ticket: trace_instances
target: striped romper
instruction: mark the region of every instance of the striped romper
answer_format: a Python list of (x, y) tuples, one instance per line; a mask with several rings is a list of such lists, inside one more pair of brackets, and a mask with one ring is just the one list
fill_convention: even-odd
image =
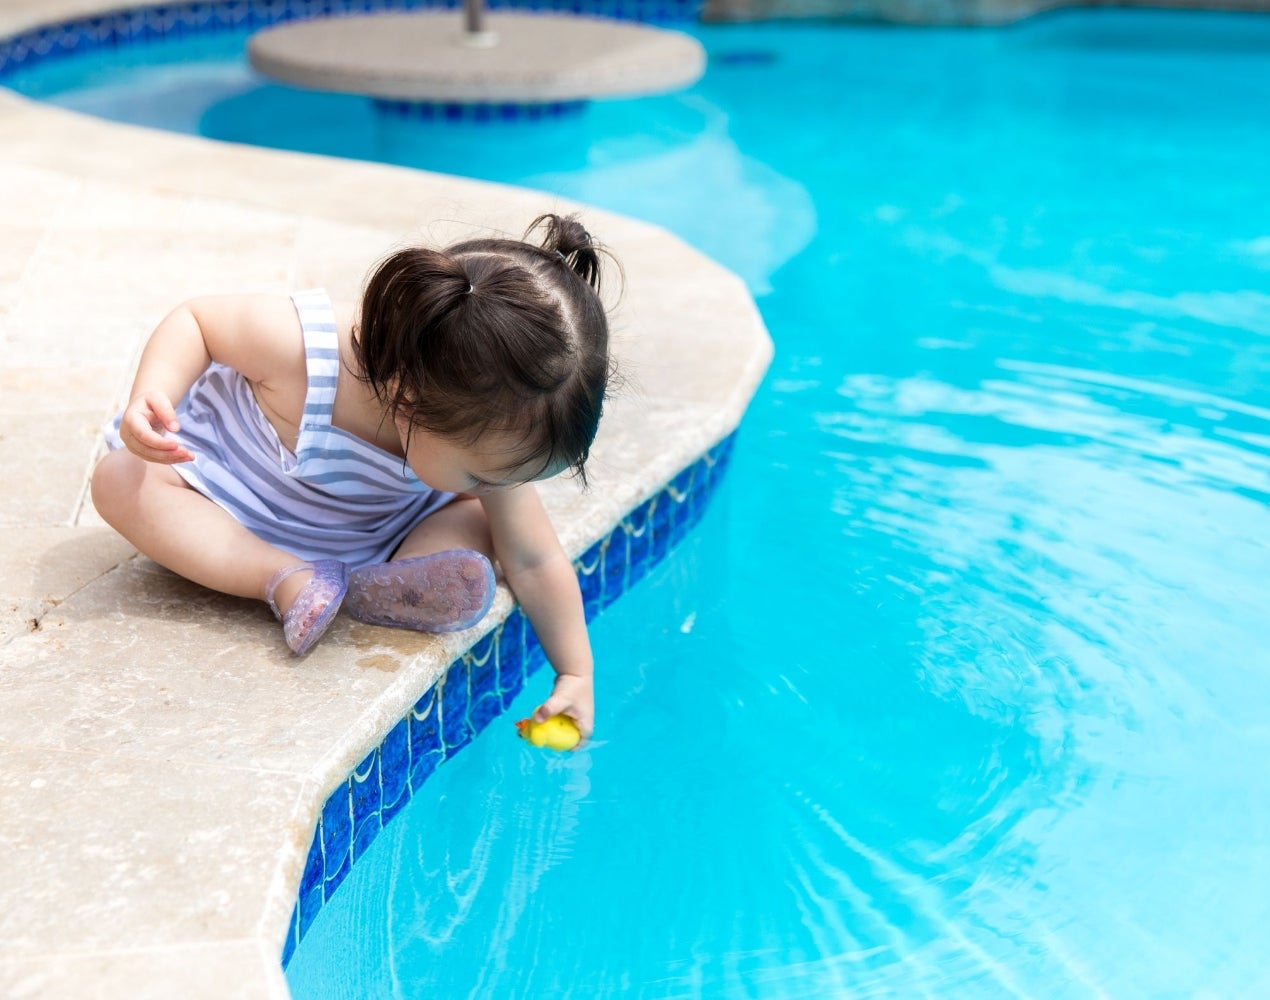
[[(172, 436), (192, 451), (194, 461), (172, 466), (190, 486), (216, 503), (258, 537), (305, 560), (336, 558), (355, 568), (387, 560), (409, 531), (424, 517), (448, 503), (455, 495), (434, 490), (420, 481), (402, 459), (330, 424), (340, 363), (334, 311), (324, 290), (309, 290), (292, 296), (303, 329), (308, 377), (306, 401), (295, 454), (285, 447), (260, 409), (248, 381), (233, 369), (214, 362), (199, 378), (176, 408), (181, 430)], [(106, 442), (112, 450), (124, 447), (118, 432), (121, 413), (106, 429)]]

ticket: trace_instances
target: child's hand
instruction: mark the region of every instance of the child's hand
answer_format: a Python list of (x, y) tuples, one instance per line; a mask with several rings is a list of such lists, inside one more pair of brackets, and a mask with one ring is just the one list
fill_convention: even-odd
[(556, 679), (552, 695), (533, 713), (533, 719), (540, 722), (558, 714), (563, 714), (574, 720), (582, 736), (583, 744), (589, 739), (593, 732), (594, 714), (593, 682), (591, 678), (568, 674), (559, 674)]
[(174, 439), (164, 436), (164, 431), (175, 432), (179, 430), (179, 424), (171, 400), (162, 392), (148, 391), (135, 398), (124, 411), (120, 425), (120, 436), (128, 450), (147, 461), (169, 465), (193, 460), (193, 454)]

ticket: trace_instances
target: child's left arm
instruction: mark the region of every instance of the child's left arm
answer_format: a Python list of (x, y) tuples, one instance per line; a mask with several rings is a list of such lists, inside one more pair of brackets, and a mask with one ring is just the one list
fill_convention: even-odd
[(585, 741), (592, 735), (594, 719), (593, 662), (580, 590), (574, 569), (566, 555), (532, 483), (483, 495), (481, 499), (491, 531), (495, 553), (508, 583), (530, 621), (557, 676), (552, 694), (533, 714), (537, 721), (562, 713), (575, 720)]

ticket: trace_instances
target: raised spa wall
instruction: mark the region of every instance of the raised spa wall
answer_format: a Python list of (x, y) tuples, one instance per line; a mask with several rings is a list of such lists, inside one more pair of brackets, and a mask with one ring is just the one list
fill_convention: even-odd
[[(100, 427), (127, 394), (137, 353), (154, 324), (177, 303), (196, 294), (326, 287), (336, 299), (356, 296), (369, 265), (404, 242), (442, 244), (480, 232), (518, 233), (542, 211), (580, 211), (588, 227), (622, 260), (623, 294), (610, 293), (614, 343), (626, 386), (610, 404), (588, 466), (589, 492), (562, 478), (541, 491), (594, 614), (636, 582), (701, 516), (727, 465), (738, 424), (771, 356), (771, 342), (743, 282), (662, 229), (539, 193), (412, 170), (231, 145), (100, 121), (0, 91), (0, 686), (5, 704), (0, 716), (0, 997), (167, 998), (286, 997), (282, 961), (372, 839), (434, 769), (501, 714), (521, 687), (550, 691), (541, 653), (505, 587), (484, 623), (461, 635), (433, 636), (360, 625), (344, 615), (306, 658), (292, 659), (264, 605), (202, 591), (140, 557), (96, 516), (87, 493), (88, 474), (101, 452)], [(315, 12), (323, 5), (235, 2), (156, 5), (120, 13), (95, 0), (0, 0), (0, 71), (86, 45), (143, 43), (149, 38)]]

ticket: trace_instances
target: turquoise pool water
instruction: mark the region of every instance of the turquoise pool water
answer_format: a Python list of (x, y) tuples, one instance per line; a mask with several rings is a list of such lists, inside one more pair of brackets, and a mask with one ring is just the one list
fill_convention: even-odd
[(727, 483), (697, 533), (660, 569), (596, 621), (599, 727), (593, 748), (563, 759), (523, 747), (510, 725), (547, 690), (541, 673), (513, 712), (441, 769), (383, 833), (309, 931), (287, 972), (296, 997), (849, 998), (1249, 998), (1270, 995), (1264, 931), (1270, 918), (1270, 545), (1270, 208), (1263, 165), (1270, 160), (1270, 20), (1240, 16), (1093, 12), (1060, 14), (997, 32), (810, 26), (696, 28), (712, 56), (706, 79), (685, 95), (598, 105), (576, 119), (490, 128), (386, 121), (359, 102), (266, 86), (242, 67), (240, 37), (190, 41), (121, 58), (74, 59), (10, 79), (10, 85), (86, 111), (229, 139), (401, 162), (537, 187), (663, 223), (744, 275), (777, 341), (777, 356), (742, 430)]

